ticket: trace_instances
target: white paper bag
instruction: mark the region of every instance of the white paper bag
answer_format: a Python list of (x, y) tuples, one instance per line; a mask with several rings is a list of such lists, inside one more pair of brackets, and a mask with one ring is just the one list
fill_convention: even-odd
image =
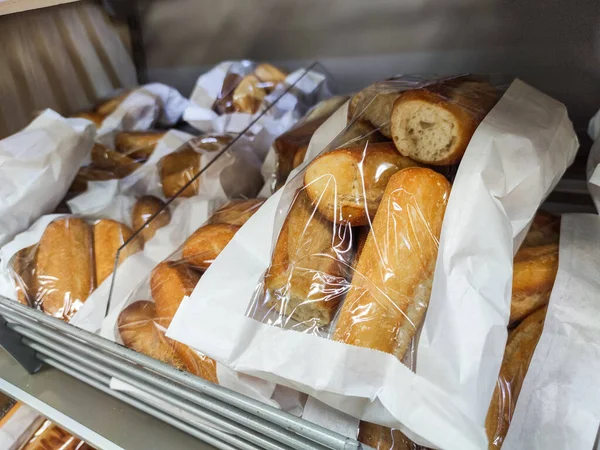
[(21, 131), (0, 141), (0, 245), (5, 244), (18, 233), (26, 229), (41, 215), (52, 212), (63, 198), (82, 163), (89, 154), (94, 140), (94, 128), (90, 122), (82, 119), (66, 119), (51, 110), (45, 110), (31, 124)]
[(598, 111), (594, 117), (590, 121), (588, 129), (588, 134), (594, 142), (591, 148), (587, 164), (587, 172), (588, 186), (591, 196), (598, 211), (600, 214), (600, 111)]
[[(475, 132), (464, 156), (454, 183), (443, 224), (432, 294), (417, 353), (417, 372), (413, 373), (392, 355), (266, 325), (247, 317), (246, 312), (256, 287), (270, 263), (273, 244), (291, 200), (288, 192), (300, 181), (290, 178), (291, 189), (281, 189), (245, 224), (201, 279), (191, 297), (182, 303), (168, 331), (168, 335), (210, 356), (233, 369), (301, 390), (329, 405), (361, 419), (399, 429), (420, 444), (447, 450), (481, 449), (486, 447), (487, 440), (483, 424), (498, 373), (505, 344), (510, 305), (513, 253), (520, 243), (538, 207), (574, 158), (578, 143), (564, 106), (516, 79)], [(346, 126), (343, 120), (333, 135)]]
[(600, 275), (600, 217), (595, 215), (572, 214), (562, 216), (559, 253), (559, 265), (556, 279), (550, 299), (543, 331), (534, 353), (521, 389), (509, 430), (502, 449), (558, 450), (593, 449), (600, 427), (600, 390), (598, 386), (598, 378), (600, 371)]

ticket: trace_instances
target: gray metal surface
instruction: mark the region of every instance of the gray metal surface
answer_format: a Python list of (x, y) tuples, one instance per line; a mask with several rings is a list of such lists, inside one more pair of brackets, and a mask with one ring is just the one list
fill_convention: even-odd
[[(9, 299), (0, 296), (0, 315), (10, 321), (8, 327), (23, 337), (23, 344), (35, 351), (40, 360), (171, 425), (219, 448), (282, 450), (296, 449), (303, 450), (317, 449), (353, 450), (360, 448), (360, 443), (319, 426), (290, 415), (234, 392), (213, 384), (97, 336), (76, 328), (37, 310), (31, 309)], [(146, 397), (129, 392), (119, 391), (109, 388), (112, 376), (148, 394), (158, 401), (148, 402)], [(178, 414), (173, 411), (182, 411), (186, 414)]]

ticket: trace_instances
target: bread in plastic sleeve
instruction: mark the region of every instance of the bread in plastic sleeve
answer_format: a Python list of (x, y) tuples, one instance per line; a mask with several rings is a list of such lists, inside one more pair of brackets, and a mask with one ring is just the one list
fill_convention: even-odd
[[(164, 195), (169, 198), (174, 196), (189, 182), (200, 172), (201, 159), (201, 155), (188, 146), (184, 148), (163, 157), (159, 163), (160, 169), (162, 187)], [(201, 177), (197, 177), (180, 195), (182, 197), (192, 197), (198, 193)]]
[(70, 317), (88, 297), (95, 288), (95, 278), (92, 227), (82, 219), (71, 217), (54, 220), (48, 225), (39, 242), (35, 259), (35, 272), (33, 277), (31, 294), (36, 306), (40, 306), (43, 311), (55, 317), (64, 318)]
[(473, 80), (467, 77), (460, 77), (429, 85), (423, 88), (403, 92), (395, 102), (391, 114), (391, 133), (394, 143), (401, 154), (425, 164), (440, 165), (448, 165), (458, 163), (464, 153), (471, 138), (480, 123), (495, 104), (499, 97), (495, 88), (486, 82)]
[(80, 439), (72, 435), (62, 428), (46, 419), (40, 427), (31, 438), (20, 450), (95, 450), (90, 446)]
[(121, 178), (118, 174), (111, 170), (101, 169), (88, 166), (80, 168), (73, 181), (69, 189), (69, 192), (74, 193), (78, 193), (85, 192), (87, 189), (89, 181), (104, 181)]
[(270, 64), (266, 63), (261, 63), (255, 68), (254, 73), (261, 83), (261, 87), (267, 90), (267, 92), (271, 92), (275, 87), (277, 85), (285, 81), (287, 76), (287, 74), (276, 67)]
[(359, 430), (358, 441), (376, 450), (419, 450), (420, 448), (400, 431), (396, 429), (390, 429), (390, 428), (367, 422), (361, 420)]
[(261, 207), (265, 200), (263, 199), (250, 199), (246, 200), (231, 200), (216, 211), (212, 215), (209, 219), (208, 224), (218, 224), (220, 223), (241, 226)]
[(144, 243), (148, 242), (155, 234), (159, 229), (169, 224), (171, 218), (171, 214), (168, 208), (165, 208), (165, 203), (157, 197), (147, 195), (140, 197), (133, 206), (131, 217), (133, 229), (138, 230), (144, 226), (152, 216), (160, 212), (155, 218), (142, 229), (139, 236)]
[(244, 76), (233, 92), (232, 100), (235, 111), (243, 113), (252, 114), (256, 113), (260, 107), (267, 93), (267, 91), (261, 86), (261, 82), (257, 76), (253, 74)]
[[(126, 225), (117, 221), (108, 219), (101, 219), (96, 222), (93, 227), (94, 255), (95, 264), (96, 282), (98, 286), (112, 273), (115, 267), (115, 260), (118, 249), (133, 235), (132, 230)], [(138, 237), (136, 237), (124, 247), (119, 256), (119, 266), (131, 255), (142, 250), (142, 245)]]
[(450, 183), (441, 175), (427, 168), (407, 168), (395, 174), (390, 178), (352, 278), (352, 283), (341, 309), (334, 333), (334, 339), (349, 344), (378, 350), (395, 355), (401, 361), (424, 318), (429, 301), (443, 218), (450, 191)]
[(12, 264), (15, 280), (15, 288), (17, 296), (17, 300), (22, 304), (29, 306), (31, 306), (31, 302), (30, 291), (32, 284), (34, 273), (34, 263), (36, 247), (35, 245), (20, 250), (14, 255)]
[(133, 303), (123, 309), (119, 315), (117, 323), (119, 334), (125, 346), (146, 355), (171, 365), (179, 369), (184, 369), (185, 365), (178, 355), (170, 341), (165, 335), (166, 328), (160, 326), (156, 321), (156, 314), (155, 303), (149, 301), (141, 300)]
[(543, 211), (538, 211), (534, 217), (532, 224), (522, 244), (522, 247), (537, 246), (555, 243), (559, 244), (560, 224), (560, 217)]
[(141, 163), (137, 162), (129, 157), (111, 149), (101, 144), (96, 143), (93, 147), (91, 153), (92, 167), (111, 171), (119, 178), (125, 177), (140, 167)]
[(164, 136), (167, 132), (159, 131), (124, 131), (118, 133), (115, 137), (115, 145), (116, 151), (137, 161), (146, 161), (152, 154), (157, 144)]
[(359, 92), (352, 97), (349, 107), (348, 114), (350, 119), (360, 116), (359, 120), (368, 123), (374, 127), (387, 138), (392, 139), (390, 119), (394, 103), (401, 93), (398, 90), (382, 88), (382, 83), (376, 83)]
[(235, 89), (242, 80), (242, 76), (238, 74), (230, 72), (225, 77), (220, 91), (213, 105), (213, 109), (218, 115), (235, 112), (235, 108), (233, 102), (233, 94)]
[(304, 175), (304, 184), (307, 195), (323, 216), (332, 222), (346, 222), (354, 226), (366, 225), (374, 217), (389, 179), (395, 173), (404, 168), (419, 165), (413, 161), (399, 154), (392, 143), (375, 143), (341, 148), (322, 154), (309, 164)]
[(216, 361), (200, 353), (195, 351), (181, 342), (170, 340), (171, 344), (172, 345), (187, 371), (208, 381), (218, 384), (217, 370)]
[(305, 191), (301, 189), (297, 193), (281, 229), (275, 245), (270, 266), (265, 274), (264, 285), (266, 304), (286, 317), (291, 317), (300, 323), (312, 323), (319, 327), (330, 323), (346, 291), (348, 283), (346, 279), (347, 269), (352, 257), (351, 246), (351, 233), (337, 233), (334, 226), (316, 211)]
[(508, 339), (498, 379), (492, 398), (485, 423), (490, 449), (497, 449), (501, 448), (509, 427), (523, 382), (536, 346), (542, 333), (547, 310), (544, 306), (531, 314), (520, 323), (518, 327), (509, 332)]
[(152, 296), (156, 304), (157, 322), (164, 327), (168, 328), (183, 298), (190, 295), (200, 279), (200, 275), (181, 261), (164, 261), (159, 264), (153, 269), (150, 279), (150, 284)]
[(240, 227), (235, 225), (231, 225), (226, 223), (212, 224), (205, 225), (196, 230), (183, 244), (182, 255), (182, 260), (194, 268), (203, 271), (208, 269), (212, 263), (230, 241), (233, 237)]
[(511, 325), (521, 320), (534, 311), (548, 304), (558, 269), (559, 247), (557, 243), (531, 247), (521, 247), (515, 256), (513, 266), (513, 277), (510, 321)]

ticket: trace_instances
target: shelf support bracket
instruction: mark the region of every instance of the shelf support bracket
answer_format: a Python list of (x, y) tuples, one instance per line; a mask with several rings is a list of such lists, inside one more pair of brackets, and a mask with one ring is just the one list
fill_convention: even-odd
[(22, 343), (22, 337), (15, 331), (9, 328), (8, 324), (4, 317), (0, 316), (0, 347), (4, 348), (29, 374), (34, 374), (40, 371), (43, 364), (37, 357), (35, 351)]

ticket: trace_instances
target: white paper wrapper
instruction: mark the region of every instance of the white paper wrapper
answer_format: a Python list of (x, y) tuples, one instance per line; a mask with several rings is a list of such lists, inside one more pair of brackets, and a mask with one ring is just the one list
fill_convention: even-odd
[(588, 133), (594, 142), (591, 148), (587, 164), (587, 171), (588, 187), (597, 210), (600, 212), (600, 111), (589, 121)]
[(94, 139), (94, 128), (90, 122), (82, 119), (66, 119), (51, 110), (44, 110), (31, 124), (21, 131), (0, 141), (0, 245), (5, 244), (17, 234), (27, 228), (40, 216), (53, 211), (63, 198), (81, 165), (90, 152)]
[[(320, 100), (330, 95), (325, 82), (326, 77), (318, 72), (310, 71), (306, 73), (303, 68), (288, 75), (284, 83), (276, 87), (274, 91), (266, 97), (263, 105), (275, 102), (283, 93), (288, 86), (296, 83), (292, 91), (284, 95), (249, 130), (256, 138), (253, 143), (253, 147), (260, 158), (264, 159), (273, 139), (283, 133), (299, 120), (308, 108)], [(200, 130), (207, 133), (241, 132), (254, 120), (261, 115), (262, 108), (256, 114), (236, 113), (219, 115), (211, 108), (218, 97), (227, 74), (231, 71), (244, 74), (252, 72), (251, 62), (247, 61), (234, 62), (228, 61), (219, 64), (211, 70), (199, 77), (190, 98), (190, 105), (183, 114), (183, 119), (191, 125)]]
[(19, 402), (10, 411), (11, 416), (4, 422), (0, 428), (0, 447), (4, 450), (19, 450), (33, 435), (40, 426), (44, 422), (45, 418), (36, 411), (24, 404)]
[(595, 215), (572, 214), (562, 216), (559, 253), (559, 267), (549, 304), (543, 331), (534, 353), (522, 387), (503, 449), (559, 450), (574, 449), (593, 449), (600, 426), (600, 390), (598, 386), (598, 375), (600, 371), (600, 301), (600, 217)]
[(98, 131), (97, 141), (112, 148), (114, 143), (114, 137), (120, 131), (132, 131), (147, 130), (155, 126), (172, 126), (180, 119), (189, 102), (175, 89), (160, 83), (151, 83), (133, 90), (113, 113), (106, 117)]
[[(199, 350), (233, 369), (298, 389), (337, 409), (367, 421), (399, 429), (420, 444), (449, 450), (486, 448), (487, 440), (483, 425), (499, 369), (505, 344), (510, 304), (513, 255), (538, 207), (574, 158), (578, 143), (564, 106), (516, 79), (480, 125), (472, 138), (457, 174), (444, 219), (432, 294), (417, 354), (417, 372), (413, 373), (392, 355), (266, 325), (245, 316), (256, 286), (270, 263), (273, 241), (281, 225), (290, 200), (278, 192), (245, 224), (201, 279), (191, 297), (182, 303), (168, 331), (168, 336)], [(345, 119), (331, 133), (336, 136), (345, 125)], [(335, 115), (326, 124), (335, 128)]]

